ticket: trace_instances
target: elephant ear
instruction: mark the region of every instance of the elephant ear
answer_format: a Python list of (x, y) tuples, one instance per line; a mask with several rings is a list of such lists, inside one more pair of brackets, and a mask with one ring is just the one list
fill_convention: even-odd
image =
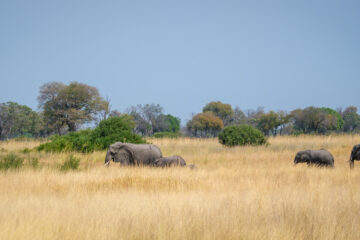
[(301, 157), (302, 161), (306, 161), (305, 162), (310, 160), (311, 158), (310, 157), (310, 153), (306, 152), (307, 153), (303, 153)]
[(134, 154), (131, 148), (127, 145), (123, 144), (123, 145), (119, 147), (119, 150), (123, 149), (124, 150), (128, 153), (129, 157), (130, 164), (134, 165), (135, 163), (134, 158)]
[(109, 146), (109, 151), (110, 149), (111, 154), (114, 154), (121, 148), (123, 144), (119, 142), (117, 143), (115, 143)]

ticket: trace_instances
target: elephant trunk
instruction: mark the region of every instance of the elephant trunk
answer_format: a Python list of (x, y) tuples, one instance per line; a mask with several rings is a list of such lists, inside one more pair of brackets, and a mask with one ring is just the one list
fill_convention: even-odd
[(107, 166), (109, 166), (110, 162), (112, 158), (110, 151), (111, 150), (108, 150), (106, 156), (104, 165)]
[(353, 154), (351, 154), (349, 162), (350, 164), (350, 169), (354, 168), (354, 163)]

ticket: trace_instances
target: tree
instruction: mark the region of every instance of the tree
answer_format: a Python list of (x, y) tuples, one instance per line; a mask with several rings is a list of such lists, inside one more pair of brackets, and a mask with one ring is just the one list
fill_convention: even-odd
[(19, 136), (23, 136), (36, 137), (40, 135), (42, 130), (43, 126), (42, 120), (39, 114), (27, 106), (18, 104), (14, 102), (9, 102), (0, 104), (0, 138), (5, 139)]
[(200, 113), (194, 116), (193, 117), (187, 124), (187, 129), (189, 132), (191, 136), (202, 137), (213, 137), (217, 136), (220, 131), (224, 126), (222, 120), (218, 117), (212, 112), (203, 112), (205, 113)]
[(256, 127), (258, 123), (259, 120), (264, 113), (265, 115), (264, 108), (265, 107), (259, 107), (255, 110), (249, 109), (245, 112), (247, 112), (247, 122), (254, 127)]
[[(331, 130), (335, 130), (338, 131), (342, 130), (344, 125), (344, 121), (341, 115), (336, 111), (330, 108), (323, 108), (325, 107), (319, 109), (322, 111), (328, 114), (327, 119), (332, 119), (329, 121), (334, 121), (333, 129)], [(334, 119), (335, 117), (336, 119), (336, 120)]]
[(154, 133), (159, 132), (178, 132), (180, 128), (180, 119), (173, 116), (169, 114), (165, 115), (164, 114), (160, 114), (156, 119), (155, 124), (153, 129), (154, 131)]
[(245, 124), (247, 123), (247, 119), (245, 114), (244, 113), (239, 107), (235, 107), (234, 111), (234, 115), (230, 123), (230, 125), (236, 125)]
[(311, 133), (318, 133), (323, 134), (329, 131), (337, 131), (341, 130), (342, 123), (341, 115), (339, 119), (339, 114), (334, 110), (327, 108), (308, 107), (302, 110), (298, 109), (291, 112), (291, 118), (294, 125), (295, 130), (306, 134)]
[(231, 106), (230, 104), (225, 104), (219, 101), (214, 101), (209, 103), (203, 108), (203, 112), (208, 112), (208, 111), (212, 112), (218, 117), (222, 120), (225, 126), (229, 125), (234, 116), (234, 111)]
[(44, 120), (49, 128), (61, 134), (61, 130), (65, 125), (70, 132), (76, 131), (77, 128), (81, 125), (95, 120), (99, 114), (107, 114), (109, 105), (100, 95), (96, 88), (88, 85), (76, 82), (72, 82), (68, 85), (57, 82), (52, 82), (44, 84), (40, 88), (40, 93), (38, 97), (39, 107), (44, 113)]
[(344, 120), (344, 125), (343, 130), (346, 132), (350, 132), (356, 130), (360, 130), (360, 117), (357, 113), (358, 109), (354, 106), (349, 106), (342, 112), (342, 116)]
[(149, 104), (141, 105), (142, 104), (135, 106), (131, 106), (128, 110), (127, 108), (127, 113), (132, 116), (136, 124), (135, 132), (144, 136), (148, 136), (153, 135), (154, 132), (160, 131), (167, 128), (167, 117), (163, 113), (163, 108), (158, 104)]
[(282, 120), (281, 120), (279, 115), (273, 111), (270, 111), (270, 112), (261, 116), (257, 124), (257, 128), (260, 129), (267, 137), (271, 133), (276, 136), (278, 127), (282, 124)]

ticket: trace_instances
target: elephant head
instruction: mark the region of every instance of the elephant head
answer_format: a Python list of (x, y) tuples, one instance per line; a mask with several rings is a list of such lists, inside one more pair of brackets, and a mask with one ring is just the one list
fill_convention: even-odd
[(309, 153), (306, 151), (301, 151), (297, 153), (294, 159), (294, 165), (298, 163), (302, 163), (305, 162), (309, 163), (310, 159)]
[(110, 145), (107, 152), (104, 165), (107, 166), (109, 166), (111, 160), (113, 160), (115, 162), (120, 162), (121, 165), (129, 165), (133, 164), (133, 152), (130, 147), (129, 144), (121, 143), (122, 142), (117, 142), (117, 143)]

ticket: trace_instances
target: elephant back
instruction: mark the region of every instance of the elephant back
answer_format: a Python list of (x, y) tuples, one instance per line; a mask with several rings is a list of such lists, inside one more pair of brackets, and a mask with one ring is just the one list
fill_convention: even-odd
[(155, 145), (151, 144), (128, 144), (131, 146), (129, 146), (133, 154), (133, 161), (135, 165), (152, 165), (156, 159), (158, 159), (162, 157), (162, 153), (160, 149), (160, 148)]

